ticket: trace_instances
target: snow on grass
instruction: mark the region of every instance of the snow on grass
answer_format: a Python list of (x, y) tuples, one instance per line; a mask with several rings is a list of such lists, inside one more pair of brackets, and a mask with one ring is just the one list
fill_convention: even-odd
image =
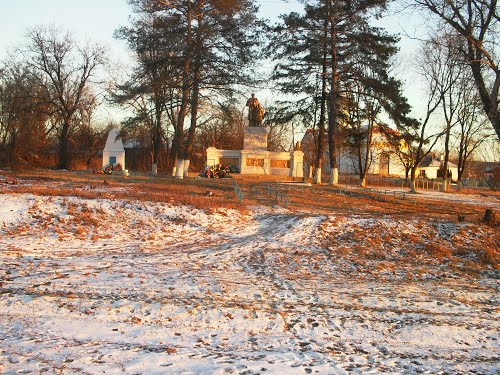
[[(423, 190), (417, 190), (418, 199), (432, 201), (438, 200), (439, 201), (447, 201), (451, 204), (456, 203), (474, 204), (499, 209), (500, 207), (500, 195), (489, 195), (473, 192), (461, 193), (443, 192), (431, 190)], [(408, 192), (407, 188), (390, 187), (389, 193), (394, 191), (401, 192)], [(375, 190), (385, 191), (383, 188)]]
[(187, 206), (135, 201), (37, 196), (29, 194), (1, 194), (0, 213), (0, 372), (6, 374), (24, 373), (195, 374), (414, 373), (499, 373), (498, 271), (489, 264), (479, 264), (478, 255), (485, 245), (498, 240), (497, 229), (474, 224), (399, 218), (360, 217), (355, 215), (296, 213), (280, 207), (253, 207), (249, 214), (220, 209), (206, 211)]
[(20, 199), (17, 197), (9, 195), (0, 195), (0, 223), (3, 227), (26, 220), (27, 215), (27, 211), (30, 206), (30, 203), (28, 199)]

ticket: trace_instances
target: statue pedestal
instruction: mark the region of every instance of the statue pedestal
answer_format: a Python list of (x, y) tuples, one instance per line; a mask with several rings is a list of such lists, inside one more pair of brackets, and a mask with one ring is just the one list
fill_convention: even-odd
[(268, 129), (265, 127), (244, 127), (244, 143), (243, 150), (262, 151), (267, 151), (267, 145)]
[(264, 127), (249, 127), (244, 128), (244, 146), (241, 152), (240, 167), (240, 172), (243, 174), (269, 174), (270, 170), (269, 159), (269, 153), (267, 150), (267, 145), (268, 129)]

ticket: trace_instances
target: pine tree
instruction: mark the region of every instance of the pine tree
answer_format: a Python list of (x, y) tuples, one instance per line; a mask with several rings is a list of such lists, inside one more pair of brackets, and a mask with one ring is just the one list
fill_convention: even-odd
[[(362, 87), (364, 95), (376, 101), (381, 109), (377, 115), (385, 113), (398, 125), (412, 122), (408, 117), (410, 107), (402, 94), (401, 83), (389, 75), (391, 59), (397, 51), (397, 39), (387, 34), (381, 29), (370, 26), (371, 17), (378, 14), (385, 8), (385, 1), (379, 0), (357, 1), (343, 1), (320, 0), (305, 4), (305, 12), (301, 15), (294, 13), (283, 17), (283, 24), (275, 28), (276, 37), (271, 46), (275, 53), (274, 58), (278, 61), (273, 76), (279, 86), (285, 93), (296, 95), (299, 110), (318, 108), (313, 104), (319, 104), (320, 112), (319, 118), (315, 121), (318, 125), (318, 153), (316, 163), (315, 183), (321, 182), (322, 141), (325, 109), (328, 115), (328, 138), (330, 170), (331, 170), (330, 183), (338, 184), (337, 151), (337, 136), (341, 125), (345, 123), (349, 108), (348, 102), (353, 93), (356, 94), (355, 88)], [(317, 92), (321, 85), (321, 97)]]
[(120, 84), (115, 88), (113, 97), (114, 101), (130, 107), (134, 115), (125, 122), (124, 130), (129, 134), (137, 134), (142, 131), (146, 132), (150, 141), (148, 146), (151, 150), (152, 172), (156, 173), (161, 150), (167, 135), (169, 127), (175, 128), (179, 109), (179, 88), (181, 73), (177, 57), (180, 52), (178, 47), (181, 43), (179, 36), (179, 25), (171, 19), (166, 19), (144, 12), (127, 27), (122, 27), (115, 32), (115, 37), (126, 40), (130, 49), (136, 53), (137, 64), (129, 80)]
[[(253, 34), (256, 30), (256, 8), (250, 0), (173, 0), (168, 2), (159, 0), (132, 0), (137, 11), (153, 15), (161, 21), (157, 24), (170, 26), (160, 30), (164, 33), (163, 38), (171, 40), (171, 44), (159, 46), (167, 49), (163, 52), (177, 60), (177, 79), (172, 80), (178, 95), (172, 144), (173, 158), (177, 160), (173, 173), (180, 178), (187, 174), (192, 147), (199, 114), (200, 102), (204, 95), (227, 95), (235, 90), (235, 85), (248, 83), (252, 78), (250, 66), (257, 56), (255, 48), (260, 39)], [(184, 127), (189, 117), (190, 126), (186, 134)]]

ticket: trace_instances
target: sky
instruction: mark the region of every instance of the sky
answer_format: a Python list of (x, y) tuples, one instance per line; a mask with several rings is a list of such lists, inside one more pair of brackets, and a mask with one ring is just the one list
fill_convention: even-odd
[(113, 55), (120, 56), (127, 56), (125, 45), (113, 38), (113, 33), (119, 26), (126, 25), (131, 12), (126, 0), (30, 0), (16, 1), (0, 0), (0, 12), (2, 20), (0, 24), (0, 59), (6, 57), (6, 50), (15, 48), (24, 38), (28, 28), (41, 25), (57, 25), (70, 32), (77, 38), (83, 40), (90, 40), (101, 43), (108, 47)]
[[(121, 26), (127, 25), (132, 12), (127, 0), (28, 0), (18, 1), (0, 0), (0, 13), (2, 21), (0, 25), (0, 60), (5, 59), (9, 52), (22, 42), (28, 28), (41, 25), (54, 25), (69, 31), (77, 40), (98, 42), (108, 48), (111, 59), (117, 64), (127, 64), (131, 61), (131, 56), (124, 42), (113, 38), (114, 31)], [(411, 103), (415, 108), (414, 115), (421, 118), (422, 102), (422, 87), (416, 75), (412, 72), (411, 61), (417, 47), (417, 42), (405, 35), (417, 35), (422, 33), (421, 20), (414, 15), (397, 14), (393, 13), (379, 21), (379, 25), (385, 28), (390, 32), (401, 36), (400, 49), (400, 58), (401, 64), (395, 69), (395, 73), (405, 82), (405, 93)], [(295, 10), (299, 11), (301, 7), (296, 0), (290, 0), (286, 3), (280, 0), (256, 0), (260, 6), (260, 16), (274, 20), (281, 14)], [(261, 102), (265, 103), (266, 99), (271, 100), (272, 94), (262, 92)]]

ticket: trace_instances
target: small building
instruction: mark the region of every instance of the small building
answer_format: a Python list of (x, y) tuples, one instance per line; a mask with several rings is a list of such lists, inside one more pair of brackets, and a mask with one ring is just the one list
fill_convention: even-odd
[[(421, 178), (434, 179), (441, 178), (444, 176), (438, 176), (438, 172), (443, 166), (443, 157), (439, 158), (432, 154), (425, 157), (420, 164), (417, 170), (417, 176)], [(451, 181), (457, 181), (458, 177), (458, 167), (455, 163), (448, 162), (448, 169), (451, 176)]]
[(116, 128), (112, 128), (108, 135), (104, 150), (103, 151), (103, 168), (108, 165), (116, 166), (116, 165), (120, 164), (123, 170), (125, 170), (125, 152), (123, 144), (121, 139), (119, 135), (119, 130)]

